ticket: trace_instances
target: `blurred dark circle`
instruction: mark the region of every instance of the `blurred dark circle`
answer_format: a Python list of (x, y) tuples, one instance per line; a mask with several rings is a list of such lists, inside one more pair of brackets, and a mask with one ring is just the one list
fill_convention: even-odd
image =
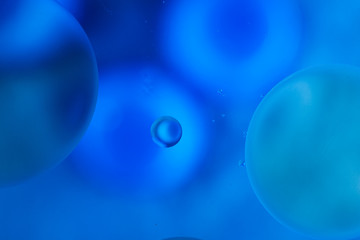
[(209, 37), (209, 41), (213, 42), (215, 48), (219, 49), (219, 53), (235, 59), (243, 59), (245, 60), (257, 51), (266, 37), (268, 30), (267, 22), (264, 11), (263, 6), (256, 1), (246, 1), (230, 0), (232, 1), (216, 2), (216, 7), (214, 7), (209, 15), (208, 25)]
[(301, 25), (300, 10), (296, 2), (283, 0), (268, 1), (264, 0), (198, 0), (194, 1), (188, 0), (170, 2), (161, 21), (162, 30), (159, 35), (162, 43), (161, 50), (168, 66), (181, 75), (185, 76), (188, 81), (205, 91), (223, 89), (231, 99), (243, 98), (248, 99), (259, 93), (263, 88), (268, 88), (290, 72), (297, 59), (300, 43)]

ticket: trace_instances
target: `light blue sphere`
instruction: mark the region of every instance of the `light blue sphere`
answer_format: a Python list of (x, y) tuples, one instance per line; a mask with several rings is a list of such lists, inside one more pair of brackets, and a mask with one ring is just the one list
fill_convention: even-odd
[(96, 61), (89, 40), (78, 22), (67, 12), (57, 4), (46, 0), (6, 0), (4, 5), (0, 6), (7, 8), (0, 10), (8, 13), (5, 18), (0, 18), (0, 186), (9, 185), (25, 180), (57, 164), (68, 156), (80, 140), (90, 121), (96, 104), (98, 79)]
[(169, 116), (165, 116), (156, 120), (153, 124), (151, 128), (151, 131), (152, 137), (155, 143), (162, 147), (166, 147), (166, 148), (175, 146), (180, 140), (182, 135), (182, 128), (180, 124), (175, 118)]
[(360, 70), (354, 67), (337, 65), (312, 68), (298, 72), (281, 82), (271, 90), (259, 105), (252, 119), (248, 130), (246, 142), (246, 164), (250, 180), (254, 190), (262, 204), (278, 221), (299, 232), (315, 237), (329, 239), (348, 239), (360, 235)]

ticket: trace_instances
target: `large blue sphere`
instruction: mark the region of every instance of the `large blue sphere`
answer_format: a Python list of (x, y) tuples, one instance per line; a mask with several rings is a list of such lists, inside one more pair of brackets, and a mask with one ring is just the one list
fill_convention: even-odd
[(360, 69), (348, 66), (328, 66), (308, 69), (294, 74), (274, 87), (261, 103), (253, 116), (248, 131), (246, 143), (246, 161), (248, 173), (253, 187), (258, 197), (267, 210), (277, 219), (284, 224), (300, 232), (316, 237), (336, 239), (347, 239), (360, 235), (360, 80)]
[(50, 1), (34, 0), (17, 0), (5, 5), (8, 9), (2, 10), (8, 13), (6, 17), (0, 19), (0, 154), (0, 186), (11, 184), (24, 180), (58, 163), (66, 157), (77, 144), (88, 126), (95, 106), (97, 93), (97, 68), (92, 49), (86, 35), (76, 20), (68, 13), (56, 4)]
[(171, 147), (175, 145), (180, 141), (182, 134), (182, 129), (180, 123), (174, 118), (169, 116), (165, 116), (160, 118), (153, 123), (151, 130), (152, 137), (155, 143), (162, 147)]

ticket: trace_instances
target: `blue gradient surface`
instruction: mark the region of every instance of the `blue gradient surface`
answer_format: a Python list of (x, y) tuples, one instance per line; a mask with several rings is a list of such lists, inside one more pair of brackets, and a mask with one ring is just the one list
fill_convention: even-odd
[(301, 26), (299, 7), (296, 1), (288, 1), (278, 0), (270, 2), (263, 0), (250, 1), (246, 0), (237, 1), (233, 0), (224, 0), (197, 1), (186, 0), (172, 2), (166, 12), (163, 23), (165, 30), (162, 34), (163, 48), (163, 53), (171, 65), (203, 88), (221, 88), (234, 95), (239, 94), (248, 96), (271, 83), (289, 69), (295, 61), (300, 46)]
[[(200, 102), (195, 105), (191, 93), (181, 89), (179, 85), (170, 84), (162, 73), (151, 67), (144, 66), (143, 68), (133, 68), (121, 70), (110, 70), (100, 76), (99, 98), (96, 112), (89, 129), (79, 146), (73, 154), (74, 161), (78, 169), (89, 178), (117, 191), (121, 190), (146, 194), (159, 191), (174, 190), (178, 185), (191, 179), (195, 170), (204, 159), (209, 143), (207, 136), (211, 134), (210, 123), (206, 124), (203, 108)], [(153, 123), (160, 116), (172, 116), (180, 121), (183, 132), (182, 139), (177, 145), (167, 149), (160, 148), (153, 141), (150, 129)]]
[[(293, 73), (312, 65), (339, 63), (359, 66), (359, 2), (351, 0), (147, 0), (3, 0), (0, 9), (0, 107), (0, 129), (0, 148), (17, 149), (22, 140), (19, 136), (29, 136), (40, 141), (23, 142), (23, 147), (29, 150), (15, 153), (28, 156), (31, 151), (60, 156), (49, 148), (54, 137), (68, 148), (57, 150), (69, 153), (79, 140), (78, 146), (62, 164), (19, 185), (0, 188), (0, 239), (11, 240), (120, 240), (162, 240), (181, 236), (200, 240), (260, 240), (265, 239), (288, 240), (311, 240), (308, 236), (299, 234), (274, 219), (265, 209), (254, 192), (248, 178), (244, 152), (249, 123), (258, 105), (276, 84)], [(168, 148), (160, 147), (152, 140), (151, 125), (162, 116), (170, 116), (178, 120), (182, 128), (182, 137), (178, 143)], [(95, 85), (83, 83), (96, 77), (95, 56), (99, 73), (99, 94), (93, 119), (81, 141), (91, 114), (80, 109), (93, 109), (95, 103), (86, 93), (93, 92)], [(27, 173), (39, 166), (36, 161), (21, 168)], [(27, 123), (15, 131), (16, 135), (7, 134), (13, 125)], [(314, 210), (304, 199), (302, 212)], [(319, 118), (319, 129), (327, 127), (327, 120)], [(48, 123), (54, 124), (53, 131), (47, 131)], [(278, 190), (275, 184), (269, 187), (269, 192)], [(276, 128), (277, 124), (268, 122), (269, 128)], [(18, 22), (11, 22), (12, 16), (17, 16)], [(293, 95), (283, 101), (290, 104)], [(350, 169), (339, 165), (338, 171)], [(44, 161), (56, 162), (45, 156)], [(349, 216), (341, 215), (339, 222)], [(63, 9), (54, 6), (57, 1)], [(338, 146), (350, 145), (345, 141)], [(316, 189), (319, 194), (325, 191)]]

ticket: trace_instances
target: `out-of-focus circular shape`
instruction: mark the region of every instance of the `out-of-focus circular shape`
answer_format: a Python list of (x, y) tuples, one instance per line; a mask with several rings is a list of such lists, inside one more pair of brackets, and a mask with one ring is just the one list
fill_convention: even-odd
[(360, 235), (360, 111), (360, 70), (353, 67), (338, 65), (313, 68), (296, 73), (280, 83), (269, 92), (258, 107), (252, 119), (248, 130), (246, 142), (246, 165), (251, 183), (258, 197), (267, 210), (277, 219), (284, 224), (297, 231), (316, 237), (335, 239), (348, 239)]
[(165, 116), (160, 118), (154, 122), (151, 128), (151, 132), (153, 139), (155, 143), (162, 147), (167, 147), (165, 148), (171, 147), (175, 145), (180, 141), (182, 134), (182, 129), (180, 123), (174, 118), (169, 116)]
[(286, 74), (294, 62), (299, 47), (301, 27), (299, 12), (295, 2), (284, 0), (267, 1), (267, 0), (185, 0), (170, 4), (163, 20), (163, 50), (165, 58), (169, 60), (170, 64), (199, 85), (204, 88), (224, 89), (224, 91), (248, 95), (274, 81), (279, 76)]
[(55, 3), (41, 0), (16, 0), (13, 5), (7, 4), (9, 14), (5, 20), (1, 18), (0, 29), (0, 157), (0, 186), (11, 184), (24, 180), (60, 162), (73, 150), (85, 131), (91, 119), (96, 102), (97, 92), (97, 68), (93, 52), (87, 37), (78, 23), (72, 16)]

